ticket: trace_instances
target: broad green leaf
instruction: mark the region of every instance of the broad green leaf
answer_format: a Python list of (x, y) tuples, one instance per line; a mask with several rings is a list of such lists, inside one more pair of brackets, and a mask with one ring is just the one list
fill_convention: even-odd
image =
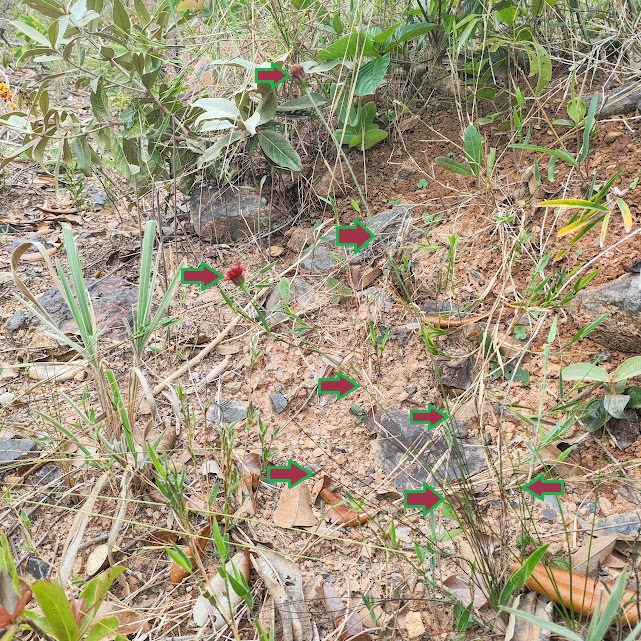
[(125, 155), (119, 140), (114, 131), (110, 131), (111, 137), (111, 150), (116, 168), (123, 176), (127, 181), (131, 180), (133, 174), (132, 169)]
[(435, 29), (439, 25), (432, 23), (416, 23), (414, 24), (404, 25), (398, 28), (393, 34), (390, 39), (393, 42), (400, 44), (419, 37)]
[(89, 581), (80, 594), (80, 598), (84, 599), (87, 608), (91, 608), (95, 604), (102, 601), (104, 599), (116, 578), (126, 569), (123, 566), (115, 565), (106, 570), (96, 577)]
[(91, 92), (90, 97), (90, 102), (94, 116), (98, 121), (109, 120), (110, 118), (109, 102), (107, 94), (105, 90), (102, 77), (100, 77), (97, 82), (94, 91)]
[(523, 561), (522, 566), (509, 577), (499, 597), (499, 605), (503, 605), (508, 602), (514, 592), (523, 586), (547, 551), (549, 545), (544, 545), (533, 552), (528, 558)]
[(125, 7), (120, 0), (113, 0), (113, 16), (114, 24), (122, 30), (125, 34), (129, 34), (131, 30), (131, 22)]
[(612, 416), (619, 419), (625, 418), (624, 411), (631, 397), (623, 394), (613, 394), (611, 395), (606, 395), (603, 400), (604, 402), (604, 409)]
[(286, 138), (279, 133), (261, 128), (257, 133), (259, 140), (259, 144), (265, 156), (278, 167), (295, 171), (300, 171), (302, 167), (301, 159), (297, 153)]
[(326, 98), (321, 94), (317, 93), (310, 93), (309, 96), (305, 95), (298, 98), (287, 101), (277, 107), (277, 112), (284, 113), (293, 112), (306, 109), (310, 109), (315, 106), (320, 107), (328, 102)]
[(258, 126), (264, 124), (272, 120), (276, 114), (278, 106), (278, 101), (276, 92), (274, 90), (270, 90), (264, 95), (262, 97), (256, 109), (256, 110), (260, 115), (258, 122)]
[(232, 144), (239, 141), (248, 136), (247, 132), (243, 130), (236, 130), (224, 135), (205, 151), (203, 155), (199, 158), (198, 165), (200, 167), (210, 164), (216, 160), (223, 150)]
[(608, 208), (602, 205), (593, 202), (589, 200), (573, 199), (558, 199), (556, 200), (552, 200), (542, 201), (537, 204), (537, 207), (555, 207), (578, 208), (584, 208), (592, 210), (600, 211), (605, 213), (610, 212)]
[(617, 382), (641, 375), (641, 356), (636, 356), (626, 360), (615, 370), (613, 378), (614, 382)]
[(586, 430), (589, 431), (594, 431), (600, 429), (606, 424), (610, 417), (604, 406), (604, 398), (599, 398), (589, 402), (580, 418), (583, 423)]
[(99, 641), (105, 637), (114, 633), (118, 628), (120, 624), (117, 616), (113, 615), (113, 616), (104, 617), (96, 622), (82, 641)]
[(34, 583), (31, 587), (32, 592), (46, 620), (48, 628), (57, 641), (78, 641), (79, 631), (69, 601), (62, 586), (54, 580), (45, 579)]
[(202, 109), (205, 111), (195, 120), (196, 125), (204, 120), (210, 120), (223, 119), (234, 120), (240, 117), (240, 113), (236, 104), (230, 100), (222, 98), (205, 98), (195, 101), (191, 106)]
[(373, 41), (378, 44), (384, 44), (390, 37), (399, 27), (399, 23), (395, 23), (385, 30), (373, 36), (372, 37)]
[(483, 138), (476, 128), (471, 123), (466, 129), (464, 135), (464, 148), (471, 168), (473, 173), (478, 176), (479, 173), (483, 150)]
[(48, 35), (43, 34), (31, 26), (26, 24), (21, 21), (15, 21), (11, 23), (16, 29), (24, 34), (29, 38), (34, 41), (46, 47), (50, 50), (51, 44), (47, 36)]
[[(538, 96), (551, 80), (552, 76), (552, 65), (550, 56), (546, 50), (537, 42), (532, 42), (536, 51), (535, 60), (536, 58), (536, 67), (530, 71), (530, 76), (532, 76), (534, 71), (538, 74), (537, 83), (535, 90), (535, 95)], [(530, 55), (530, 61), (532, 61), (532, 57)]]
[(291, 282), (289, 278), (283, 277), (279, 283), (279, 290), (280, 296), (285, 303), (289, 302), (291, 294)]
[(86, 176), (90, 174), (91, 168), (91, 151), (85, 135), (76, 136), (70, 140), (71, 149), (78, 169)]
[(24, 4), (49, 17), (56, 19), (65, 14), (65, 10), (62, 9), (61, 5), (53, 0), (24, 0)]
[(565, 368), (562, 372), (562, 376), (563, 380), (574, 381), (599, 382), (609, 382), (609, 376), (606, 371), (590, 363), (576, 363)]
[(435, 161), (437, 165), (454, 173), (455, 173), (467, 176), (472, 176), (472, 171), (468, 167), (457, 161), (448, 157), (436, 157)]
[[(375, 145), (384, 140), (388, 137), (388, 132), (379, 128), (374, 129), (370, 129), (366, 131), (363, 138), (362, 149), (366, 151), (371, 148)], [(349, 146), (353, 146), (351, 142)]]
[(624, 393), (630, 397), (628, 408), (633, 409), (637, 409), (641, 408), (641, 387), (637, 386), (632, 386), (634, 387), (627, 388)]
[(358, 74), (354, 91), (354, 96), (364, 96), (374, 94), (387, 72), (390, 62), (390, 53), (371, 61), (359, 68)]
[(342, 59), (352, 59), (364, 57), (378, 57), (379, 53), (369, 35), (359, 32), (350, 34), (341, 38), (337, 41), (326, 48), (320, 51), (317, 55), (318, 60), (323, 61)]

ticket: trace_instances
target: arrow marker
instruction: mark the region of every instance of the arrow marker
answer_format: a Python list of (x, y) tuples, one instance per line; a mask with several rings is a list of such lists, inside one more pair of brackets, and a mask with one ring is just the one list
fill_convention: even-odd
[(282, 69), (277, 63), (272, 62), (269, 67), (257, 68), (255, 71), (255, 81), (257, 84), (262, 83), (269, 83), (272, 89), (278, 86), (280, 83), (289, 79), (290, 74)]
[(223, 274), (212, 268), (204, 262), (201, 262), (199, 268), (181, 268), (181, 284), (200, 284), (202, 291), (213, 285), (221, 279), (223, 278)]
[(359, 388), (361, 385), (344, 375), (339, 373), (335, 378), (322, 378), (318, 379), (318, 394), (337, 394), (337, 400), (340, 400), (350, 393)]
[(558, 479), (545, 481), (543, 474), (541, 474), (522, 487), (523, 489), (543, 501), (545, 495), (563, 495), (565, 489), (564, 484), (565, 484), (564, 480)]
[(448, 415), (440, 411), (434, 405), (429, 404), (427, 410), (410, 410), (410, 424), (416, 424), (427, 425), (427, 429), (429, 430), (433, 429), (445, 421), (448, 417)]
[(362, 250), (374, 237), (373, 233), (360, 222), (358, 218), (354, 218), (354, 224), (350, 226), (336, 226), (336, 246), (353, 246), (355, 255)]
[(404, 506), (407, 508), (421, 508), (425, 517), (431, 510), (432, 510), (445, 500), (443, 496), (437, 492), (425, 482), (422, 489), (418, 490), (405, 490), (404, 495)]
[(313, 476), (313, 472), (301, 466), (289, 458), (287, 466), (269, 466), (267, 469), (267, 475), (266, 480), (271, 483), (286, 482), (290, 490), (303, 481)]

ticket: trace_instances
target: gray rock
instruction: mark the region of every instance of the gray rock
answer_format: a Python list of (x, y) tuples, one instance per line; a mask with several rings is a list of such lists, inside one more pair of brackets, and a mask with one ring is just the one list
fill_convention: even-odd
[(288, 400), (284, 395), (277, 393), (270, 393), (269, 398), (272, 411), (276, 414), (280, 414), (287, 408), (288, 404)]
[[(308, 283), (301, 277), (293, 277), (290, 282), (290, 291), (288, 305), (294, 310), (297, 315), (304, 315), (317, 309), (326, 302), (327, 298), (317, 294), (314, 287)], [(268, 317), (269, 324), (273, 325), (285, 320), (289, 317), (278, 308), (284, 303), (279, 286), (275, 287), (270, 294), (265, 304), (266, 309), (272, 312)]]
[(439, 371), (437, 376), (444, 386), (457, 389), (465, 390), (469, 388), (474, 374), (474, 368), (475, 356), (469, 356), (464, 358), (452, 359), (445, 357), (437, 357), (436, 361), (439, 366)]
[(214, 403), (207, 413), (207, 422), (218, 425), (222, 423), (232, 423), (241, 421), (246, 419), (247, 410), (250, 406), (249, 402), (225, 399), (221, 399), (220, 405)]
[(635, 410), (626, 410), (624, 413), (625, 418), (621, 419), (617, 419), (611, 418), (606, 424), (606, 428), (608, 432), (613, 438), (618, 448), (624, 450), (634, 444), (641, 433), (638, 415)]
[(379, 309), (384, 310), (392, 309), (394, 302), (392, 298), (386, 290), (376, 287), (370, 287), (362, 291), (362, 295)]
[(18, 462), (22, 463), (30, 459), (27, 454), (37, 449), (37, 445), (35, 441), (27, 439), (0, 438), (0, 472), (4, 472)]
[(609, 312), (609, 316), (590, 334), (590, 338), (605, 347), (626, 353), (641, 353), (641, 285), (639, 275), (628, 273), (613, 281), (601, 286), (588, 288), (580, 293), (577, 297), (572, 313), (575, 320), (580, 326), (587, 326), (602, 315)]
[(638, 512), (630, 512), (628, 513), (613, 515), (609, 517), (597, 520), (594, 529), (592, 533), (597, 536), (601, 536), (611, 534), (619, 534), (627, 536), (638, 536), (641, 529), (641, 523)]
[(47, 578), (52, 573), (52, 566), (42, 559), (32, 555), (27, 561), (27, 570), (29, 574), (35, 578), (33, 579), (39, 580)]
[(28, 321), (28, 317), (26, 313), (22, 310), (18, 310), (5, 322), (4, 326), (7, 331), (12, 332), (16, 331), (22, 327), (26, 326)]
[[(108, 336), (110, 340), (124, 338), (128, 333), (126, 324), (132, 325), (132, 308), (137, 302), (137, 289), (122, 278), (111, 276), (100, 280), (86, 278), (85, 284), (92, 302), (96, 324), (101, 330), (108, 330)], [(51, 288), (41, 295), (38, 300), (46, 310), (60, 329), (67, 334), (80, 334), (72, 314), (61, 293), (55, 288)]]
[(625, 485), (622, 485), (618, 490), (618, 494), (625, 500), (629, 502), (641, 505), (641, 498), (637, 492), (635, 492)]
[(548, 522), (555, 522), (558, 517), (558, 512), (549, 507), (546, 507), (541, 510), (540, 515), (542, 519)]
[(52, 482), (62, 477), (62, 473), (59, 467), (53, 463), (47, 463), (39, 469), (33, 475), (38, 478), (40, 483), (44, 485)]
[(399, 491), (420, 488), (424, 481), (435, 487), (478, 473), (487, 467), (483, 446), (475, 439), (463, 439), (456, 437), (448, 422), (433, 430), (426, 430), (423, 426), (410, 424), (409, 414), (393, 407), (368, 418), (366, 422), (368, 429), (379, 436), (372, 443), (372, 452), (378, 467), (386, 474), (393, 475), (393, 483)]
[(316, 245), (308, 249), (305, 253), (300, 263), (301, 269), (312, 274), (322, 274), (327, 273), (334, 269), (339, 261), (333, 256), (336, 249), (327, 238), (321, 238)]
[(201, 239), (215, 243), (237, 240), (253, 235), (272, 226), (285, 217), (283, 213), (274, 209), (253, 189), (244, 187), (236, 188), (227, 187), (222, 189), (212, 185), (206, 185), (193, 189), (190, 200), (190, 219), (196, 232)]

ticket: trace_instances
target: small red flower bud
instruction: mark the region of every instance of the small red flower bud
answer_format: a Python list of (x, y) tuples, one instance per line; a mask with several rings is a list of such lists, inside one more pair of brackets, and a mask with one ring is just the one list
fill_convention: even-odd
[(243, 284), (245, 280), (244, 274), (245, 268), (243, 265), (239, 264), (230, 268), (225, 271), (224, 280), (231, 281), (237, 286), (239, 286)]
[(290, 75), (293, 81), (299, 84), (305, 83), (306, 78), (306, 74), (305, 70), (303, 66), (299, 64), (296, 64), (291, 67), (290, 71)]

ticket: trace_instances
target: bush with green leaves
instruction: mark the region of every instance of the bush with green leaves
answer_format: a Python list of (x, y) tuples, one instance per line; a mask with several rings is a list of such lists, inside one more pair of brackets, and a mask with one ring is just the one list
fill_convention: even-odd
[[(4, 629), (3, 641), (11, 641), (20, 630), (30, 630), (37, 638), (49, 641), (99, 641), (108, 636), (114, 636), (114, 641), (126, 641), (126, 637), (117, 633), (120, 623), (116, 615), (98, 617), (99, 609), (114, 581), (126, 569), (121, 566), (114, 566), (86, 583), (77, 598), (68, 597), (62, 585), (56, 581), (49, 579), (39, 580), (29, 586), (19, 578), (12, 554), (11, 546), (3, 533), (0, 537), (0, 629)], [(33, 596), (39, 608), (28, 608)]]
[(626, 360), (610, 374), (600, 367), (591, 363), (576, 363), (565, 368), (562, 372), (562, 380), (567, 381), (578, 381), (602, 386), (606, 394), (591, 401), (584, 410), (581, 419), (586, 429), (592, 431), (602, 428), (612, 419), (625, 419), (627, 411), (636, 411), (641, 409), (641, 386), (627, 386), (628, 379), (641, 375), (641, 356), (635, 356)]

